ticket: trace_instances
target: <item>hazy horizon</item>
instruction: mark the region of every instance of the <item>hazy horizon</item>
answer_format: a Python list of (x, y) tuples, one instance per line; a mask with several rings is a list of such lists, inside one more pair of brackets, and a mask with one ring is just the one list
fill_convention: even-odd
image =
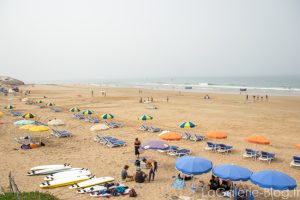
[(146, 1), (142, 0), (130, 0), (126, 1), (116, 0), (107, 1), (87, 0), (42, 1), (38, 0), (0, 0), (0, 75), (6, 75), (30, 82), (36, 82), (62, 80), (123, 79), (137, 78), (190, 77), (230, 77), (275, 76), (300, 76), (300, 1), (294, 0), (281, 1), (277, 0), (255, 1), (231, 0), (226, 1), (216, 0), (207, 1), (159, 0)]

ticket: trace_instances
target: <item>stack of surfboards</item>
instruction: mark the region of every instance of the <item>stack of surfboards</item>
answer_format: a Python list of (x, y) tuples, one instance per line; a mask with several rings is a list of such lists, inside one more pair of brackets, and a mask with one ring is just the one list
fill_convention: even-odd
[(74, 168), (69, 164), (65, 164), (61, 165), (44, 165), (38, 166), (31, 168), (27, 175), (31, 176), (36, 175), (48, 175), (44, 178), (45, 182), (41, 183), (40, 186), (42, 188), (47, 188), (47, 189), (66, 186), (70, 186), (69, 189), (77, 189), (79, 193), (86, 193), (104, 190), (107, 188), (102, 185), (115, 180), (111, 177), (102, 177), (96, 178), (88, 169), (82, 168)]

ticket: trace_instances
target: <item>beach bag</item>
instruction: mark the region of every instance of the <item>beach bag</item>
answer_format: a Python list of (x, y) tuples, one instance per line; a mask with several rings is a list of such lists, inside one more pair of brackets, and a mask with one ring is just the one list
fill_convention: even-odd
[(136, 191), (132, 188), (129, 192), (129, 197), (137, 197), (137, 195)]

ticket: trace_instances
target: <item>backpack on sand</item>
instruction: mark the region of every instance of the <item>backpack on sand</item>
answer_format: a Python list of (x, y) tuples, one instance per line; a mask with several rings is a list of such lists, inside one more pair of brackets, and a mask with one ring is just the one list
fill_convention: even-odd
[(136, 191), (133, 189), (132, 188), (129, 192), (129, 197), (136, 197), (137, 195)]

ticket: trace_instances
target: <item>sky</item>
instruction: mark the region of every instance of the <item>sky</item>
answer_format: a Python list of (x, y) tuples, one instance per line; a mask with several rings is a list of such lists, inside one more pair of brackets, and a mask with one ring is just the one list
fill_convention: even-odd
[(205, 0), (69, 0), (0, 0), (0, 75), (9, 75), (25, 81), (45, 81), (132, 78), (208, 76), (259, 76), (300, 75), (300, 0), (294, 0)]

